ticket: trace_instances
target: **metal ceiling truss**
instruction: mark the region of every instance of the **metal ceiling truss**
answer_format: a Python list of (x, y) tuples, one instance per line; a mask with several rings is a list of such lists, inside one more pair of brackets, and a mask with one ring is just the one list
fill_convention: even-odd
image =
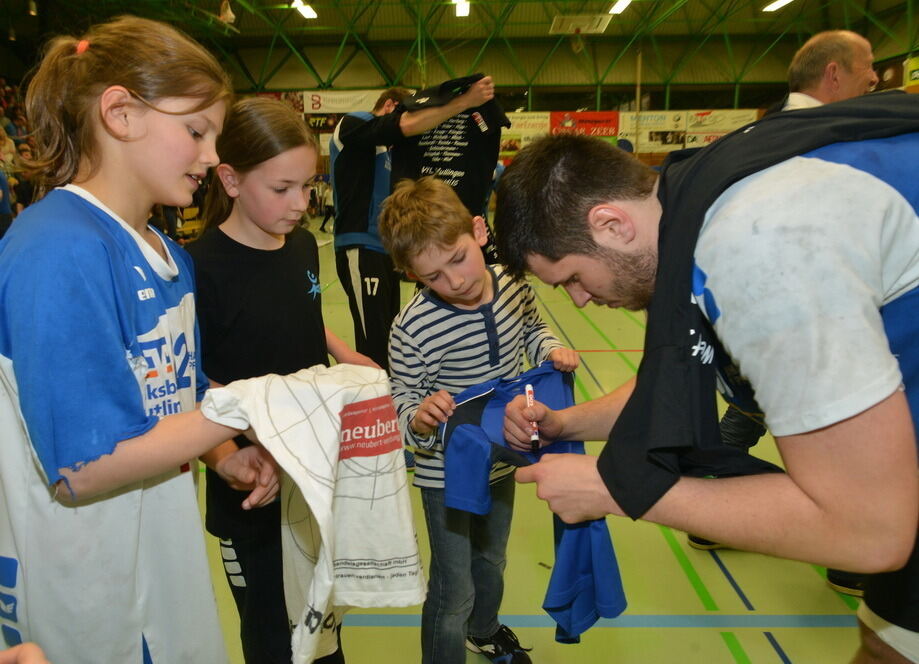
[[(435, 62), (451, 78), (476, 71), (498, 50), (520, 81), (512, 84), (531, 93), (535, 88), (548, 87), (544, 73), (559, 62), (560, 49), (567, 43), (581, 77), (570, 85), (594, 90), (598, 110), (604, 90), (624, 87), (610, 82), (611, 73), (624, 62), (641, 61), (663, 88), (667, 107), (673, 86), (684, 85), (688, 65), (698, 62), (707, 46), (717, 45), (725, 57), (704, 62), (706, 72), (735, 87), (735, 105), (750, 73), (781, 45), (783, 57), (818, 29), (848, 28), (869, 36), (875, 47), (891, 57), (919, 52), (919, 28), (915, 19), (918, 0), (801, 0), (770, 16), (759, 11), (765, 0), (635, 0), (624, 14), (617, 16), (603, 35), (549, 35), (548, 27), (556, 16), (605, 14), (613, 0), (473, 0), (469, 19), (453, 19), (451, 0), (311, 0), (322, 21), (303, 21), (286, 0), (230, 0), (238, 17), (234, 26), (218, 19), (220, 0), (38, 0), (40, 12), (34, 40), (37, 45), (52, 32), (71, 31), (122, 13), (133, 13), (177, 24), (214, 50), (252, 91), (268, 90), (277, 74), (297, 66), (305, 73), (303, 88), (332, 89), (348, 69), (364, 57), (385, 85), (431, 85), (428, 73)], [(19, 27), (26, 0), (0, 0), (0, 19)], [(310, 48), (328, 48), (328, 58), (316, 57), (319, 67), (310, 56)], [(464, 60), (448, 57), (463, 48)], [(636, 65), (635, 82), (642, 75)]]

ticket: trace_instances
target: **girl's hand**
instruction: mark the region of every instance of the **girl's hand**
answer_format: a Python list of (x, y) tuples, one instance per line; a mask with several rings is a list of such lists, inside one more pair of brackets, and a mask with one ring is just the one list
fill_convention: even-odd
[(452, 415), (455, 409), (455, 403), (451, 395), (443, 389), (430, 395), (423, 400), (410, 423), (412, 429), (417, 435), (427, 436)]
[(229, 486), (237, 490), (250, 490), (250, 495), (241, 503), (244, 510), (266, 505), (273, 501), (278, 494), (280, 470), (272, 456), (260, 445), (253, 445), (243, 448), (219, 461), (214, 469)]
[(349, 349), (347, 352), (340, 353), (341, 357), (336, 357), (337, 363), (346, 363), (361, 366), (365, 366), (378, 369), (383, 369), (374, 360), (367, 356), (358, 352)]
[(553, 362), (554, 369), (566, 372), (571, 372), (577, 369), (579, 365), (579, 356), (577, 352), (571, 349), (565, 348), (557, 348), (549, 353), (548, 359)]

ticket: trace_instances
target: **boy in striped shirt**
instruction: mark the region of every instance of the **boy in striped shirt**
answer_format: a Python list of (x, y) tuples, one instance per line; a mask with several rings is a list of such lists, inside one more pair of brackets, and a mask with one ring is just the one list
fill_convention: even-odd
[(424, 286), (402, 310), (391, 328), (389, 350), (392, 392), (406, 444), (416, 449), (415, 486), (420, 487), (431, 547), (428, 594), (422, 613), (422, 664), (461, 664), (466, 661), (463, 646), (494, 661), (528, 664), (531, 660), (511, 630), (497, 621), (503, 593), (503, 573), (514, 498), (513, 467), (498, 462), (491, 470), (492, 511), (483, 517), (444, 507), (444, 449), (437, 435), (438, 426), (454, 413), (453, 395), (469, 387), (495, 378), (512, 378), (523, 371), (523, 353), (533, 367), (549, 359), (558, 370), (573, 371), (580, 363), (576, 352), (563, 346), (538, 316), (533, 292), (525, 282), (511, 278), (501, 265), (486, 265), (481, 249), (487, 239), (484, 218), (471, 215), (449, 185), (431, 176), (415, 181), (403, 180), (383, 203), (379, 227), (383, 242), (395, 265)]

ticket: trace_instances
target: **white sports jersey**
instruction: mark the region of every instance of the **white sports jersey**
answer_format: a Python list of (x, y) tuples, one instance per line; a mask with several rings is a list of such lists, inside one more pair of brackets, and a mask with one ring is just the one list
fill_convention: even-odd
[(163, 239), (169, 260), (165, 261), (126, 224), (85, 191), (72, 187), (54, 191), (24, 212), (0, 244), (0, 548), (0, 632), (6, 646), (27, 640), (39, 642), (51, 661), (77, 663), (171, 664), (181, 662), (220, 664), (227, 661), (206, 556), (193, 473), (175, 470), (78, 504), (65, 507), (52, 496), (62, 468), (76, 468), (113, 451), (117, 443), (149, 431), (162, 415), (191, 410), (208, 382), (199, 371), (191, 262), (181, 248)]
[(259, 439), (293, 481), (282, 482), (282, 532), (285, 592), (291, 621), (296, 624), (293, 639), (294, 663), (305, 664), (336, 650), (336, 629), (348, 607), (393, 607), (420, 604), (425, 598), (425, 587), (412, 517), (402, 445), (386, 374), (382, 370), (348, 365), (318, 366), (286, 376), (270, 375), (231, 383), (209, 391), (202, 404), (202, 412), (213, 421), (244, 430), (251, 425)]

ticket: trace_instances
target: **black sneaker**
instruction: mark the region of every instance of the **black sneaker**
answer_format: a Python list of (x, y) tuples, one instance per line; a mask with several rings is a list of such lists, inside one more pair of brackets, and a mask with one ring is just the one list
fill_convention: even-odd
[(844, 594), (856, 597), (862, 597), (864, 593), (864, 577), (862, 574), (827, 568), (826, 582), (832, 589)]
[(710, 550), (727, 548), (723, 544), (713, 541), (691, 534), (687, 534), (687, 543), (693, 548), (700, 550)]
[(501, 625), (496, 633), (490, 637), (483, 639), (467, 636), (465, 645), (467, 649), (474, 653), (481, 654), (494, 663), (507, 664), (531, 664), (531, 658), (525, 653), (533, 648), (525, 648), (521, 646), (517, 637), (507, 626)]

